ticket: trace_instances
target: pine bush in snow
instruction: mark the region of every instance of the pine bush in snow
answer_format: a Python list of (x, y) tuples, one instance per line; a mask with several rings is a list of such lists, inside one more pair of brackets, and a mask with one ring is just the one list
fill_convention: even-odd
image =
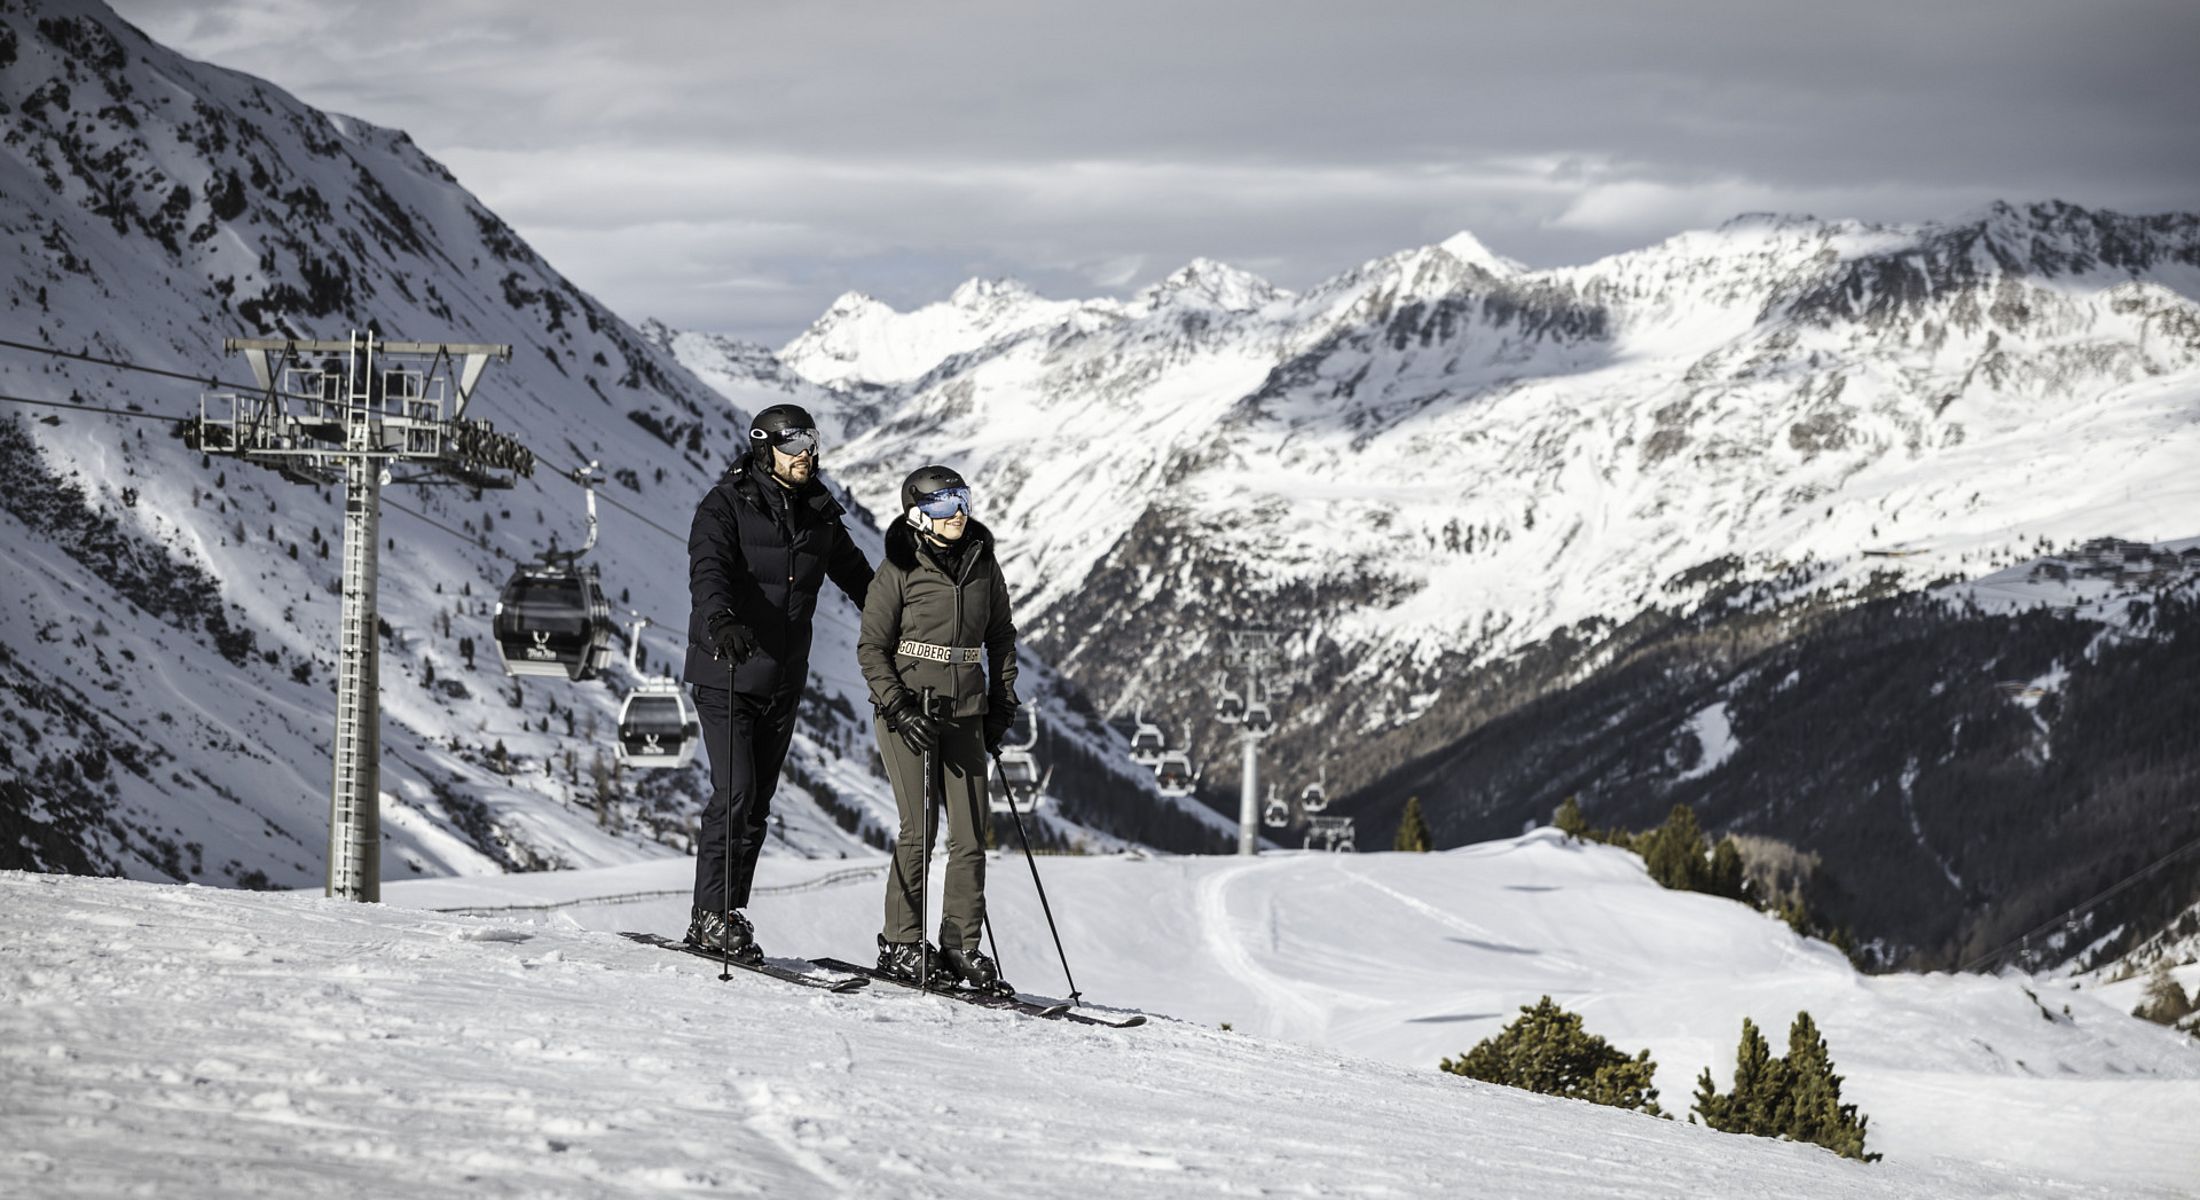
[(1707, 1068), (1699, 1076), (1691, 1120), (1700, 1117), (1705, 1125), (1724, 1132), (1794, 1140), (1823, 1146), (1844, 1156), (1870, 1162), (1882, 1156), (1863, 1150), (1870, 1118), (1860, 1115), (1856, 1105), (1841, 1103), (1841, 1076), (1835, 1072), (1828, 1045), (1807, 1012), (1799, 1013), (1791, 1027), (1789, 1051), (1785, 1057), (1774, 1057), (1765, 1038), (1750, 1019), (1744, 1018), (1732, 1089), (1722, 1095)]
[(1457, 1059), (1444, 1058), (1439, 1065), (1443, 1071), (1486, 1082), (1663, 1116), (1653, 1081), (1656, 1067), (1647, 1049), (1630, 1058), (1598, 1036), (1587, 1033), (1580, 1015), (1563, 1010), (1546, 995), (1535, 1006), (1521, 1006), (1522, 1016)]

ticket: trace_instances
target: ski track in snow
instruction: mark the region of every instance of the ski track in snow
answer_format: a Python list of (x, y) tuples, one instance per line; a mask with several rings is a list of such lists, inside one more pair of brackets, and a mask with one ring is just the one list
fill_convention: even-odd
[[(1230, 915), (1229, 895), (1233, 881), (1266, 865), (1256, 861), (1209, 874), (1196, 885), (1195, 897), (1203, 945), (1226, 972), (1251, 989), (1273, 1026), (1307, 1034), (1322, 1029), (1326, 1015), (1320, 1006), (1289, 982), (1264, 969), (1246, 948), (1247, 939), (1241, 933), (1244, 923)], [(1270, 941), (1273, 947), (1274, 937), (1271, 914)]]
[[(0, 874), (0, 1194), (34, 1196), (527, 1195), (1022, 1196), (1333, 1195), (1988, 1197), (2175, 1196), (2200, 1168), (2183, 1115), (2200, 1103), (2200, 1050), (2083, 992), (2042, 980), (1857, 976), (1833, 953), (1736, 904), (1656, 888), (1632, 856), (1542, 833), (1447, 854), (1141, 860), (1049, 858), (1043, 868), (1081, 984), (1097, 998), (1174, 1015), (1125, 1032), (1034, 1020), (885, 988), (844, 998), (805, 992), (615, 938), (612, 929), (678, 927), (684, 897), (587, 904), (680, 880), (683, 861), (534, 875), (392, 883), (390, 906), (82, 878)], [(1432, 1070), (1548, 991), (1619, 1047), (1654, 1050), (1668, 1107), (1683, 1111), (1695, 1071), (1728, 1072), (1742, 1014), (1777, 1038), (1798, 1008), (1819, 1018), (1882, 1164), (1473, 1083)], [(768, 859), (754, 916), (774, 955), (844, 953), (876, 930), (879, 887), (810, 887), (852, 865)], [(1052, 949), (1026, 879), (997, 863), (989, 891), (1004, 964), (1026, 989), (1055, 989)], [(530, 918), (444, 916), (423, 907), (567, 902)], [(2020, 983), (2059, 1010), (2050, 1021)]]

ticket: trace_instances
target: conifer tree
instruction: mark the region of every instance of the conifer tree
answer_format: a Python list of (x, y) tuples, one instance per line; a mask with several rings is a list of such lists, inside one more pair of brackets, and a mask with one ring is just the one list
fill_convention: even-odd
[(1844, 1156), (1865, 1161), (1877, 1161), (1881, 1156), (1863, 1151), (1870, 1118), (1859, 1115), (1857, 1105), (1841, 1103), (1841, 1076), (1835, 1072), (1828, 1046), (1807, 1012), (1799, 1012), (1791, 1030), (1787, 1069), (1789, 1088), (1779, 1115), (1783, 1136), (1827, 1147)]
[(1746, 900), (1747, 890), (1743, 865), (1738, 844), (1730, 835), (1721, 839), (1713, 851), (1704, 890), (1710, 894), (1736, 900)]
[(1771, 1054), (1769, 1044), (1751, 1020), (1745, 1016), (1737, 1056), (1733, 1088), (1727, 1095), (1720, 1095), (1707, 1066), (1700, 1074), (1693, 1109), (1706, 1125), (1719, 1131), (1758, 1136), (1778, 1136), (1773, 1113), (1785, 1084), (1785, 1063)]
[(1439, 1065), (1442, 1071), (1482, 1081), (1663, 1116), (1654, 1084), (1655, 1065), (1646, 1049), (1631, 1059), (1598, 1036), (1586, 1033), (1581, 1017), (1558, 1006), (1546, 994), (1535, 1006), (1521, 1006), (1522, 1016), (1457, 1059), (1444, 1058)]
[(1701, 886), (1708, 869), (1705, 859), (1705, 839), (1692, 808), (1685, 804), (1675, 804), (1664, 824), (1637, 839), (1635, 848), (1641, 854), (1652, 877), (1663, 886), (1678, 890), (1704, 890)]
[(1768, 1043), (1753, 1023), (1745, 1017), (1732, 1090), (1721, 1096), (1707, 1067), (1699, 1076), (1692, 1117), (1716, 1130), (1747, 1135), (1786, 1138), (1823, 1146), (1845, 1156), (1869, 1162), (1882, 1156), (1863, 1150), (1870, 1118), (1860, 1115), (1857, 1106), (1840, 1102), (1841, 1076), (1836, 1072), (1826, 1043), (1808, 1012), (1799, 1012), (1791, 1028), (1788, 1054), (1783, 1058), (1772, 1057)]
[(1433, 839), (1417, 795), (1408, 798), (1394, 844), (1394, 849), (1403, 852), (1430, 852), (1433, 848)]
[(1589, 827), (1575, 796), (1569, 795), (1558, 808), (1553, 819), (1553, 825), (1570, 839), (1584, 840), (1588, 837)]

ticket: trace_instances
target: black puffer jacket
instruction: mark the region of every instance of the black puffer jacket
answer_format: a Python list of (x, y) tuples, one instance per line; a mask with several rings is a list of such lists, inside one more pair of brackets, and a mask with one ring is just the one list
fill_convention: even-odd
[(871, 582), (872, 568), (841, 523), (844, 510), (816, 479), (791, 492), (770, 478), (768, 473), (745, 458), (714, 485), (697, 507), (689, 538), (691, 608), (684, 678), (701, 686), (727, 687), (727, 664), (714, 659), (708, 630), (711, 615), (725, 609), (756, 633), (760, 649), (734, 672), (733, 690), (762, 696), (800, 691), (805, 684), (817, 597), (827, 577), (860, 608)]
[[(1016, 707), (1017, 650), (1008, 592), (989, 531), (974, 519), (968, 523), (951, 576), (940, 556), (920, 544), (914, 531), (898, 520), (885, 536), (885, 559), (873, 580), (864, 609), (856, 653), (875, 706), (883, 711), (904, 693), (914, 695), (928, 687), (953, 705), (950, 716), (967, 717)], [(902, 640), (956, 648), (984, 648), (986, 664), (956, 664), (897, 654)]]

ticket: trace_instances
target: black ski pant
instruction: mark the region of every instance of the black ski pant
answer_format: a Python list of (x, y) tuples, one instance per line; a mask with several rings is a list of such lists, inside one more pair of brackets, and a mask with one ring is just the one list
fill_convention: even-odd
[(924, 759), (880, 718), (874, 718), (874, 730), (899, 811), (899, 828), (886, 891), (883, 934), (889, 942), (914, 942), (923, 937), (920, 914), (925, 900), (919, 891), (937, 832), (939, 811), (944, 809), (948, 827), (948, 848), (937, 946), (965, 953), (980, 950), (985, 910), (985, 842), (989, 817), (986, 789), (988, 779), (982, 717), (940, 719), (939, 744), (933, 755), (936, 774), (930, 786), (934, 812), (924, 813)]
[[(693, 690), (712, 776), (712, 795), (703, 813), (698, 839), (694, 907), (707, 910), (742, 909), (748, 904), (756, 863), (764, 842), (771, 804), (794, 729), (800, 693), (766, 696), (699, 686)], [(730, 888), (725, 873), (730, 855)]]

